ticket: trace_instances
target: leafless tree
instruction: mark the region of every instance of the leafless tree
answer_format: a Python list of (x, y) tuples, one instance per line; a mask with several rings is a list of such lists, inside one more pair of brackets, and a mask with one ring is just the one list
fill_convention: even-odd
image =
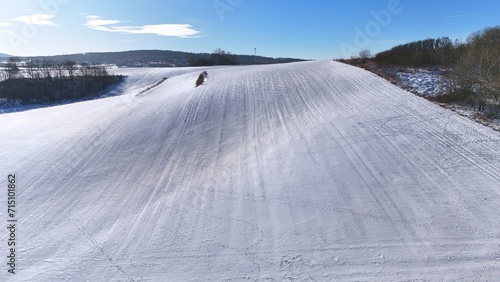
[(360, 50), (359, 57), (361, 59), (368, 59), (372, 57), (370, 50), (362, 50), (361, 52)]
[(15, 78), (19, 72), (19, 66), (18, 66), (21, 61), (21, 59), (17, 57), (9, 57), (9, 59), (5, 67), (6, 74), (5, 72), (6, 78), (7, 80)]
[(33, 59), (30, 59), (26, 64), (26, 70), (29, 78), (33, 79), (37, 79), (41, 78), (40, 69), (40, 60), (37, 58)]
[(67, 60), (63, 62), (63, 65), (66, 70), (67, 71), (70, 78), (73, 79), (75, 71), (77, 70), (77, 67), (76, 62), (75, 62), (71, 60)]
[(6, 68), (2, 67), (0, 67), (0, 81), (3, 81), (8, 79), (8, 73)]
[(52, 67), (55, 73), (57, 78), (60, 79), (64, 77), (65, 77), (65, 69), (63, 64), (59, 62), (55, 62)]
[(460, 87), (471, 90), (471, 95), (470, 99), (475, 109), (477, 103), (479, 112), (484, 110), (488, 99), (493, 99), (497, 105), (500, 97), (500, 28), (500, 27), (489, 28), (471, 35), (467, 40), (465, 47), (455, 68), (454, 76)]
[(52, 72), (54, 63), (53, 61), (48, 59), (44, 59), (41, 63), (41, 67), (42, 75), (44, 78), (51, 78), (53, 77), (53, 73)]

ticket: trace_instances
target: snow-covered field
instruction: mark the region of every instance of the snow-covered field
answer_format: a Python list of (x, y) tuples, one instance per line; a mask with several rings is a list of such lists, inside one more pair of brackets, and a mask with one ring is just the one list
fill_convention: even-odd
[[(0, 232), (2, 261), (1, 281), (360, 281), (498, 280), (500, 274), (500, 134), (411, 94), (368, 72), (335, 62), (304, 62), (279, 65), (208, 68), (209, 78), (205, 85), (194, 88), (195, 80), (202, 69), (136, 69), (115, 71), (129, 76), (110, 98), (0, 115), (0, 171), (3, 175), (0, 215), (6, 225), (7, 174), (16, 173), (18, 226), (17, 275), (7, 274), (6, 266), (8, 229)], [(170, 77), (154, 88), (137, 95), (166, 77)]]

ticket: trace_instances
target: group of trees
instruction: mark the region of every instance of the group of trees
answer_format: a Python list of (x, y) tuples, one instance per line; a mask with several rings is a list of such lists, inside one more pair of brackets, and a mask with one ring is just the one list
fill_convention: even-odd
[(456, 63), (460, 50), (456, 46), (459, 42), (453, 42), (448, 36), (435, 39), (429, 39), (417, 41), (405, 44), (399, 45), (387, 51), (378, 53), (375, 57), (375, 61), (380, 64), (404, 66), (418, 67), (423, 66), (431, 66), (444, 65)]
[(450, 84), (449, 93), (432, 99), (442, 102), (460, 102), (469, 103), (475, 110), (484, 111), (487, 105), (496, 113), (500, 112), (500, 26), (496, 27), (488, 28), (470, 35), (465, 42), (453, 41), (447, 37), (417, 41), (397, 46), (387, 51), (379, 53), (374, 57), (374, 61), (382, 65), (389, 65), (409, 67), (427, 67), (438, 66), (446, 69)]
[(20, 59), (16, 57), (9, 57), (9, 61), (2, 66), (4, 67), (0, 66), (0, 81), (8, 80), (14, 78), (16, 74), (18, 74), (20, 70), (18, 66), (18, 64), (20, 61)]
[(449, 79), (453, 82), (450, 91), (450, 96), (460, 98), (465, 98), (476, 109), (480, 111), (484, 111), (488, 101), (492, 101), (493, 106), (498, 110), (500, 99), (500, 26), (492, 28), (488, 28), (482, 31), (472, 34), (465, 43), (455, 46), (459, 54), (457, 61), (453, 64)]
[(0, 70), (0, 99), (15, 100), (25, 104), (52, 102), (64, 100), (75, 100), (94, 96), (122, 79), (122, 76), (111, 76), (104, 67), (96, 65), (83, 63), (78, 65), (73, 61), (68, 60), (59, 62), (48, 60), (43, 60), (35, 59), (27, 61), (21, 69), (19, 65), (21, 60), (17, 58), (10, 58), (8, 63)]
[(226, 65), (238, 65), (239, 61), (237, 55), (230, 53), (219, 48), (214, 50), (212, 54), (208, 56), (202, 55), (192, 55), (189, 60), (189, 66), (203, 66)]

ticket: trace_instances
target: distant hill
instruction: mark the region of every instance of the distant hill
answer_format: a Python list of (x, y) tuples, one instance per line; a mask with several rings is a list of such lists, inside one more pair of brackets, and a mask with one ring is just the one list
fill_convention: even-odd
[[(162, 50), (133, 50), (135, 51), (113, 52), (106, 52), (88, 53), (64, 55), (51, 56), (35, 57), (41, 59), (47, 59), (59, 61), (66, 60), (72, 60), (78, 63), (84, 62), (102, 64), (115, 64), (119, 66), (138, 67), (148, 67), (183, 66), (188, 66), (190, 58), (194, 56), (211, 56), (207, 53), (191, 53), (178, 51)], [(236, 55), (240, 64), (242, 65), (259, 64), (266, 64), (281, 63), (303, 61), (302, 59), (290, 58), (274, 58), (258, 56), (255, 57), (251, 55)]]
[(2, 53), (0, 53), (0, 58), (12, 57), (10, 55)]

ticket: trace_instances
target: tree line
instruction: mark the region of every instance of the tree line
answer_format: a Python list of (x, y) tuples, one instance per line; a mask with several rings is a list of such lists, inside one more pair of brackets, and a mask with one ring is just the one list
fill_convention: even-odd
[(219, 48), (214, 50), (214, 51), (210, 56), (195, 54), (191, 55), (189, 62), (189, 66), (204, 66), (227, 65), (238, 65), (239, 61), (237, 55)]
[(78, 64), (72, 60), (59, 61), (32, 59), (26, 62), (21, 66), (21, 59), (12, 56), (7, 63), (0, 70), (0, 99), (4, 99), (12, 101), (18, 101), (24, 104), (28, 104), (52, 102), (67, 100), (75, 100), (92, 97), (97, 95), (112, 85), (120, 81), (124, 77), (110, 75), (105, 67), (93, 64), (84, 63)]
[(421, 40), (399, 45), (389, 50), (376, 54), (375, 59), (376, 62), (381, 64), (392, 65), (416, 67), (427, 66), (438, 66), (456, 63), (461, 50), (459, 42), (454, 42), (448, 37), (441, 37), (441, 38)]
[(446, 74), (450, 82), (449, 91), (446, 95), (439, 96), (431, 99), (441, 102), (450, 103), (461, 102), (470, 104), (475, 110), (484, 111), (488, 105), (492, 112), (498, 115), (500, 110), (500, 26), (484, 29), (469, 36), (465, 42), (453, 41), (447, 37), (422, 40), (400, 45), (386, 51), (378, 53), (374, 58), (375, 62), (381, 65), (388, 65), (410, 67), (429, 67), (438, 66), (446, 69)]

